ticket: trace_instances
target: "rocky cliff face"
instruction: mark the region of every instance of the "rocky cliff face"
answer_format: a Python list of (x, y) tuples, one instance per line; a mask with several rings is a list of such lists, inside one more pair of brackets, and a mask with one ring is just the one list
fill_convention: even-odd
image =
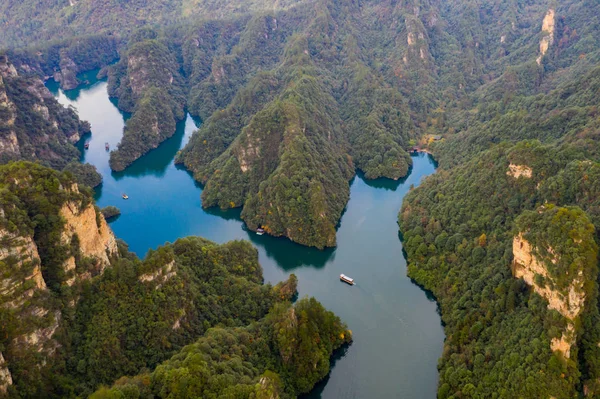
[(20, 320), (19, 327), (16, 331), (11, 331), (11, 337), (6, 341), (4, 354), (7, 356), (6, 360), (0, 354), (0, 394), (6, 391), (8, 385), (12, 384), (12, 376), (9, 370), (12, 358), (19, 358), (33, 353), (45, 358), (53, 354), (58, 345), (52, 338), (59, 325), (60, 313), (54, 310), (48, 302), (48, 291), (41, 272), (40, 260), (36, 243), (30, 236), (21, 236), (11, 233), (4, 229), (0, 229), (0, 263), (1, 267), (0, 288), (0, 307)]
[[(0, 396), (14, 380), (22, 384), (30, 378), (36, 380), (44, 365), (52, 362), (61, 341), (54, 335), (65, 324), (64, 309), (73, 307), (78, 300), (80, 294), (78, 283), (99, 274), (118, 257), (117, 242), (102, 215), (98, 213), (87, 193), (81, 191), (71, 177), (31, 163), (16, 163), (0, 167), (0, 195), (4, 206), (0, 210), (0, 312), (11, 328), (0, 324), (0, 343), (2, 347), (2, 358), (0, 362)], [(56, 220), (47, 224), (54, 227), (41, 227), (32, 220), (43, 212), (45, 218)], [(47, 192), (39, 193), (42, 186)]]
[(520, 232), (513, 238), (513, 273), (516, 278), (521, 278), (539, 295), (547, 301), (549, 309), (557, 311), (564, 319), (564, 328), (560, 336), (552, 337), (550, 344), (552, 350), (559, 352), (566, 358), (572, 357), (572, 349), (581, 331), (581, 318), (586, 306), (586, 301), (590, 296), (590, 284), (596, 281), (597, 273), (596, 259), (597, 249), (594, 239), (594, 226), (590, 223), (586, 214), (579, 208), (563, 208), (547, 205), (535, 211), (526, 211), (515, 221)]
[[(583, 290), (583, 286), (582, 271), (574, 276), (566, 292), (561, 292), (554, 288), (555, 284), (553, 277), (549, 274), (544, 262), (540, 260), (537, 256), (533, 254), (531, 245), (520, 233), (513, 241), (514, 271), (515, 277), (522, 278), (529, 285), (540, 295), (548, 301), (548, 307), (557, 311), (566, 318), (573, 321), (582, 311), (585, 300), (585, 294)], [(545, 283), (543, 286), (536, 281), (536, 275), (542, 277)], [(554, 253), (551, 247), (546, 249), (550, 253)]]
[(8, 386), (12, 385), (12, 377), (10, 372), (6, 366), (6, 364), (3, 356), (1, 352), (0, 354), (0, 395), (3, 395), (7, 393)]
[(554, 42), (555, 18), (555, 9), (549, 9), (544, 18), (542, 24), (542, 37), (539, 44), (539, 55), (536, 61), (538, 65), (542, 65), (541, 64), (542, 59), (547, 52), (549, 48)]
[(66, 49), (62, 49), (60, 53), (60, 70), (54, 73), (53, 77), (56, 81), (60, 83), (61, 87), (65, 90), (70, 90), (76, 88), (80, 83), (77, 77), (77, 73), (79, 72), (79, 68), (71, 58), (67, 54)]
[[(74, 256), (69, 257), (65, 263), (65, 269), (70, 276), (66, 283), (71, 286), (78, 280), (88, 279), (92, 276), (101, 273), (106, 267), (110, 265), (110, 259), (117, 255), (118, 250), (116, 240), (113, 234), (103, 216), (99, 215), (93, 205), (89, 205), (81, 210), (76, 203), (68, 202), (63, 205), (59, 215), (65, 220), (65, 227), (62, 234), (62, 242), (70, 246), (76, 236), (77, 238), (81, 256), (92, 260), (92, 267), (79, 274), (75, 273), (76, 265), (76, 261)], [(74, 185), (72, 189), (77, 190), (77, 185)]]
[[(556, 310), (568, 320), (567, 327), (560, 338), (553, 338), (551, 342), (551, 349), (562, 353), (564, 357), (570, 358), (571, 346), (577, 341), (573, 322), (582, 312), (586, 296), (583, 289), (584, 279), (582, 278), (583, 272), (581, 271), (574, 276), (566, 292), (557, 289), (554, 279), (549, 273), (544, 261), (534, 254), (530, 243), (520, 234), (513, 239), (514, 273), (515, 278), (521, 278), (548, 302), (548, 308)], [(554, 254), (553, 248), (546, 248), (548, 253)], [(557, 263), (558, 255), (554, 255), (553, 263)]]
[[(522, 278), (534, 291), (548, 301), (548, 308), (556, 310), (563, 316), (569, 320), (567, 327), (560, 337), (551, 339), (551, 349), (562, 353), (564, 357), (570, 358), (571, 346), (575, 343), (576, 337), (573, 322), (581, 313), (585, 300), (585, 293), (583, 290), (583, 279), (576, 276), (572, 281), (566, 294), (554, 288), (554, 282), (543, 262), (537, 256), (532, 253), (532, 248), (529, 242), (520, 234), (513, 239), (513, 245), (514, 267), (513, 271), (516, 278)], [(552, 248), (547, 248), (548, 252), (553, 253)]]
[(39, 77), (20, 75), (6, 56), (0, 56), (0, 162), (19, 159), (36, 160), (58, 169), (62, 169), (67, 163), (78, 160), (79, 152), (72, 144), (80, 139), (81, 134), (89, 131), (89, 124), (82, 122), (74, 111), (61, 106), (47, 89)]
[(532, 169), (528, 166), (524, 165), (520, 165), (512, 164), (513, 163), (509, 164), (509, 170), (507, 171), (507, 175), (517, 178), (521, 177), (530, 178), (532, 177)]

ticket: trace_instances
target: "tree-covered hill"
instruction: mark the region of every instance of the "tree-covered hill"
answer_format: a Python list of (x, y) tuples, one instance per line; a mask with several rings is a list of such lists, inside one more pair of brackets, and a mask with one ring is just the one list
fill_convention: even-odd
[(104, 0), (100, 1), (88, 0), (36, 0), (24, 2), (7, 0), (0, 3), (0, 22), (4, 33), (0, 39), (0, 47), (26, 47), (36, 42), (67, 39), (72, 37), (99, 33), (117, 36), (127, 35), (139, 27), (146, 25), (165, 25), (186, 23), (199, 19), (225, 19), (262, 10), (284, 9), (301, 2), (303, 0), (200, 0), (132, 1)]
[[(600, 5), (599, 1), (497, 0), (348, 0), (212, 2), (183, 0), (164, 2), (47, 2), (43, 9), (4, 2), (0, 22), (10, 28), (6, 43), (22, 45), (14, 39), (62, 39), (31, 49), (10, 50), (18, 69), (41, 77), (57, 75), (63, 85), (77, 84), (75, 73), (120, 61), (102, 70), (121, 109), (132, 111), (120, 148), (112, 154), (111, 167), (120, 170), (171, 135), (186, 109), (204, 123), (177, 158), (204, 185), (203, 206), (240, 207), (247, 226), (320, 248), (335, 245), (335, 226), (348, 199), (348, 182), (357, 167), (369, 178), (405, 176), (411, 164), (406, 151), (415, 145), (428, 147), (440, 163), (440, 171), (408, 195), (399, 217), (412, 279), (433, 292), (440, 304), (447, 338), (440, 363), (439, 397), (573, 397), (599, 394), (597, 247), (600, 218), (599, 191)], [(99, 382), (109, 386), (120, 373), (140, 374), (98, 391), (96, 395), (179, 395), (169, 379), (187, 384), (187, 365), (209, 385), (185, 385), (192, 393), (256, 395), (300, 392), (290, 371), (281, 373), (282, 357), (276, 351), (267, 307), (258, 307), (250, 327), (225, 312), (228, 324), (215, 317), (201, 329), (225, 323), (153, 371), (142, 371), (145, 365), (157, 366), (193, 340), (151, 338), (155, 355), (133, 351), (122, 335), (97, 338), (98, 333), (73, 317), (77, 332), (57, 351), (76, 361), (62, 364), (68, 378), (50, 384), (72, 393), (91, 393)], [(89, 308), (81, 311), (122, 331), (139, 322), (140, 331), (167, 331), (173, 315), (140, 320), (107, 313), (110, 295), (96, 297), (80, 296)], [(182, 243), (174, 243), (141, 261), (120, 256), (128, 283), (141, 276), (136, 264), (166, 265), (152, 257), (180, 260), (170, 253)], [(94, 357), (96, 345), (113, 350), (119, 360), (114, 367)], [(213, 244), (186, 241), (195, 255)], [(229, 351), (209, 349), (223, 340), (235, 344)], [(117, 293), (109, 280), (117, 266), (98, 280)], [(249, 338), (270, 347), (258, 355)], [(251, 352), (265, 362), (245, 367)], [(223, 370), (223, 381), (215, 381), (214, 367)], [(95, 56), (85, 57), (95, 45), (99, 50)], [(431, 135), (442, 139), (429, 146)], [(231, 387), (233, 378), (244, 382)], [(293, 312), (285, 304), (280, 312)], [(172, 273), (167, 266), (159, 275)]]
[[(275, 286), (264, 283), (256, 249), (248, 242), (236, 241), (219, 245), (199, 237), (186, 237), (149, 252), (143, 261), (127, 251), (126, 244), (116, 240), (92, 199), (91, 190), (78, 187), (73, 177), (33, 163), (20, 162), (0, 166), (0, 378), (0, 396), (19, 397), (82, 397), (126, 375), (147, 373), (190, 343), (208, 341), (215, 350), (224, 353), (233, 350), (230, 339), (214, 341), (210, 328), (217, 326), (231, 333), (257, 338), (243, 362), (255, 379), (261, 373), (278, 372), (276, 389), (290, 398), (309, 390), (329, 372), (329, 359), (334, 349), (351, 340), (351, 335), (339, 319), (313, 299), (305, 299), (292, 308), (289, 302), (297, 293), (295, 275)], [(230, 380), (230, 389), (244, 391), (249, 380)], [(212, 382), (205, 384), (198, 378), (194, 388), (218, 391)], [(152, 375), (157, 375), (172, 366), (163, 365)], [(178, 374), (175, 370), (169, 380), (174, 384)]]
[(37, 76), (18, 71), (6, 55), (1, 54), (0, 59), (0, 165), (10, 161), (21, 160), (37, 161), (58, 170), (67, 170), (77, 177), (78, 182), (93, 187), (98, 185), (103, 180), (93, 166), (79, 164), (80, 153), (74, 145), (82, 135), (91, 131), (88, 123), (79, 119), (75, 110), (61, 106)]
[(214, 328), (192, 345), (187, 346), (169, 360), (158, 366), (154, 372), (118, 380), (111, 389), (102, 388), (90, 397), (94, 399), (119, 397), (142, 398), (146, 397), (167, 398), (188, 398), (192, 397), (215, 398), (233, 397), (238, 398), (292, 398), (310, 391), (329, 371), (329, 359), (333, 351), (351, 340), (351, 333), (338, 318), (326, 310), (314, 299), (304, 298), (292, 306), (288, 303), (276, 305), (263, 319), (245, 328)]
[[(409, 262), (409, 275), (420, 284), (433, 292), (440, 304), (447, 337), (441, 361), (439, 396), (443, 398), (462, 396), (573, 398), (581, 391), (597, 392), (598, 366), (598, 321), (597, 249), (595, 229), (599, 229), (597, 201), (592, 199), (599, 191), (592, 171), (600, 165), (596, 161), (582, 160), (584, 156), (577, 148), (566, 146), (544, 146), (537, 142), (521, 142), (515, 146), (500, 145), (478, 155), (466, 163), (430, 177), (408, 195), (400, 213), (399, 221)], [(571, 305), (576, 306), (576, 296), (564, 281), (581, 280), (585, 306), (576, 312), (575, 327), (566, 342), (571, 342), (569, 358), (555, 346), (567, 329), (569, 319), (553, 309), (560, 297), (567, 296)], [(545, 289), (532, 289), (521, 279), (514, 262), (527, 262), (529, 256), (539, 260), (535, 273), (534, 284)], [(533, 249), (523, 254), (522, 240), (527, 240)], [(558, 208), (553, 206), (576, 206), (580, 208)]]
[[(120, 62), (104, 70), (109, 77), (110, 95), (117, 98), (120, 109), (133, 112), (119, 147), (111, 156), (111, 167), (119, 171), (172, 135), (185, 109), (205, 122), (178, 158), (205, 185), (204, 206), (243, 207), (247, 225), (320, 248), (336, 244), (331, 235), (347, 197), (347, 168), (358, 167), (368, 178), (387, 177), (397, 179), (405, 175), (412, 163), (406, 151), (428, 134), (443, 134), (446, 144), (435, 151), (444, 165), (451, 157), (456, 163), (500, 140), (565, 136), (567, 128), (581, 139), (577, 131), (594, 115), (592, 101), (565, 99), (583, 75), (592, 78), (598, 58), (597, 3), (593, 1), (550, 3), (543, 1), (384, 1), (317, 0), (290, 2), (249, 1), (240, 3), (182, 2), (117, 5), (82, 1), (65, 6), (75, 27), (84, 8), (90, 25), (99, 28), (77, 47), (64, 38), (57, 71), (70, 82), (71, 71), (83, 69), (75, 58), (93, 42), (101, 51), (93, 58), (95, 67), (107, 65), (116, 45), (120, 52)], [(285, 133), (291, 118), (312, 145), (292, 146)], [(118, 18), (135, 12), (141, 23), (126, 24)], [(300, 169), (308, 181), (297, 179), (283, 169)], [(42, 29), (53, 30), (43, 11), (39, 16)], [(107, 14), (114, 9), (114, 19), (95, 19), (96, 13)], [(308, 77), (319, 90), (304, 90)], [(301, 150), (310, 157), (288, 156)], [(107, 33), (119, 29), (118, 38)], [(533, 119), (526, 114), (539, 109)], [(268, 200), (268, 208), (258, 204)]]

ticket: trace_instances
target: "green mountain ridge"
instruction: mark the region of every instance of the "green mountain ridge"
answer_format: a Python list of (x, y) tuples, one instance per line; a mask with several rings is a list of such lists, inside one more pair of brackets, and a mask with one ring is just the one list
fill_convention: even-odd
[[(219, 245), (199, 237), (186, 237), (151, 251), (141, 260), (127, 250), (126, 244), (115, 239), (99, 209), (94, 206), (90, 189), (78, 187), (72, 176), (33, 163), (16, 162), (0, 166), (0, 267), (0, 337), (0, 395), (11, 397), (87, 397), (103, 384), (109, 384), (126, 375), (147, 374), (158, 366), (150, 378), (158, 377), (171, 368), (178, 369), (177, 363), (159, 365), (191, 343), (204, 350), (206, 340), (214, 349), (227, 353), (231, 350), (230, 339), (213, 341), (220, 334), (239, 335), (252, 354), (244, 350), (244, 362), (249, 372), (248, 380), (227, 380), (231, 392), (259, 393), (267, 390), (283, 397), (294, 397), (309, 390), (329, 372), (329, 359), (333, 351), (352, 339), (347, 327), (332, 313), (325, 310), (316, 300), (305, 298), (292, 306), (290, 301), (297, 295), (295, 275), (275, 286), (264, 283), (256, 249), (247, 241), (235, 241)], [(217, 395), (225, 389), (219, 376), (216, 384), (197, 379), (193, 389), (200, 387), (206, 395)], [(273, 380), (273, 386), (254, 387), (263, 373)], [(237, 370), (237, 364), (222, 365)], [(179, 374), (173, 369), (173, 379)]]
[[(415, 146), (432, 151), (441, 169), (407, 195), (398, 220), (408, 258), (408, 273), (416, 282), (433, 293), (439, 303), (447, 337), (440, 363), (439, 398), (499, 397), (595, 397), (600, 390), (598, 286), (599, 176), (600, 2), (593, 0), (576, 1), (368, 0), (319, 0), (312, 2), (178, 2), (116, 5), (110, 2), (51, 5), (64, 29), (42, 13), (32, 19), (43, 28), (36, 31), (22, 20), (30, 14), (19, 7), (7, 10), (0, 22), (22, 28), (10, 32), (9, 38), (56, 39), (63, 41), (8, 52), (18, 70), (43, 78), (60, 73), (61, 85), (75, 85), (74, 73), (103, 66), (109, 80), (109, 94), (117, 98), (120, 109), (133, 111), (120, 146), (111, 156), (111, 167), (119, 171), (172, 134), (185, 109), (204, 123), (177, 157), (204, 186), (203, 206), (240, 207), (247, 226), (318, 248), (335, 245), (335, 227), (349, 198), (349, 182), (358, 167), (369, 178), (402, 178), (412, 165), (407, 151)], [(297, 395), (310, 387), (297, 381), (289, 364), (283, 351), (276, 352), (273, 327), (293, 309), (284, 304), (270, 316), (266, 307), (250, 320), (211, 330), (193, 346), (183, 340), (149, 360), (134, 349), (135, 367), (123, 358), (118, 370), (103, 366), (107, 374), (96, 380), (97, 364), (89, 365), (81, 352), (64, 366), (73, 380), (51, 383), (69, 391), (90, 393), (100, 384), (110, 385), (122, 374), (135, 375), (96, 392), (97, 397), (201, 394), (251, 397)], [(213, 244), (184, 242), (165, 247), (142, 263), (164, 266), (172, 248), (183, 245), (193, 251)], [(256, 344), (270, 346), (258, 363), (247, 364)], [(50, 334), (56, 312), (43, 315), (40, 336)], [(319, 359), (325, 359), (342, 341), (332, 336)], [(95, 42), (100, 50), (86, 65), (80, 64)], [(73, 276), (55, 270), (58, 286)], [(167, 360), (162, 366), (147, 372), (140, 368)], [(13, 362), (10, 350), (2, 350), (6, 362)], [(229, 351), (222, 351), (222, 341), (233, 344)], [(102, 34), (71, 39), (71, 34)], [(17, 367), (15, 387), (23, 384)], [(95, 340), (82, 346), (91, 353)], [(200, 378), (206, 385), (193, 385)]]

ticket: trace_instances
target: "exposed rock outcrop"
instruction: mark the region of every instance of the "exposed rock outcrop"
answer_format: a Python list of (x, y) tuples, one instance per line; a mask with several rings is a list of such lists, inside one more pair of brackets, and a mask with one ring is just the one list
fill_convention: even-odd
[(576, 340), (576, 336), (573, 323), (568, 323), (566, 330), (562, 334), (560, 338), (553, 338), (551, 341), (551, 351), (557, 351), (563, 354), (563, 357), (570, 358), (571, 347), (575, 344)]
[(0, 296), (2, 303), (14, 308), (20, 306), (26, 299), (31, 298), (36, 290), (46, 290), (46, 285), (41, 273), (40, 266), (40, 260), (37, 247), (35, 243), (31, 237), (24, 237), (18, 236), (0, 228), (0, 261), (7, 270), (3, 270), (8, 276), (4, 278), (0, 278)]
[[(568, 320), (567, 327), (560, 337), (551, 339), (551, 350), (560, 352), (566, 358), (570, 358), (571, 347), (576, 343), (576, 336), (573, 322), (582, 312), (585, 301), (585, 293), (583, 289), (583, 280), (581, 271), (572, 281), (566, 295), (556, 288), (553, 277), (549, 274), (544, 262), (534, 255), (531, 244), (520, 234), (513, 239), (513, 251), (514, 261), (513, 270), (515, 278), (522, 278), (538, 294), (548, 301), (548, 309), (553, 309), (557, 311)], [(554, 254), (553, 248), (547, 248), (548, 253)], [(552, 259), (555, 264), (557, 258)]]
[(9, 386), (12, 385), (12, 377), (1, 352), (0, 353), (0, 395), (6, 394)]
[(0, 57), (0, 162), (22, 159), (40, 161), (49, 166), (60, 169), (70, 162), (79, 161), (79, 152), (72, 144), (79, 140), (82, 134), (89, 131), (90, 127), (88, 123), (80, 121), (75, 111), (61, 106), (44, 85), (38, 76), (24, 74), (22, 77), (5, 55)]
[(521, 177), (530, 178), (532, 177), (532, 169), (528, 166), (524, 165), (520, 165), (512, 164), (513, 163), (509, 164), (509, 170), (507, 171), (507, 175), (517, 178)]
[[(554, 284), (552, 275), (550, 276), (544, 263), (537, 258), (532, 252), (532, 248), (529, 242), (520, 234), (513, 239), (514, 272), (515, 278), (522, 278), (529, 285), (540, 295), (548, 301), (548, 307), (557, 311), (567, 319), (573, 320), (581, 313), (585, 300), (585, 294), (583, 291), (583, 279), (577, 276), (573, 279), (566, 295), (553, 288)], [(541, 276), (546, 283), (542, 286), (536, 282), (536, 275)], [(548, 252), (553, 253), (553, 249), (547, 248)]]
[[(40, 269), (40, 259), (37, 246), (31, 237), (24, 237), (11, 233), (4, 229), (0, 229), (0, 265), (2, 265), (2, 273), (0, 279), (0, 306), (11, 309), (22, 322), (22, 327), (15, 331), (15, 335), (7, 347), (9, 354), (32, 352), (48, 356), (53, 354), (58, 345), (51, 338), (58, 327), (60, 318), (60, 312), (50, 313), (46, 300), (48, 295), (48, 291)], [(0, 394), (6, 389), (7, 383), (12, 383), (12, 378), (7, 368), (2, 366), (4, 359), (0, 358)]]
[(597, 278), (597, 264), (598, 247), (595, 241), (595, 229), (587, 214), (578, 207), (558, 207), (551, 204), (547, 204), (534, 211), (524, 211), (515, 221), (519, 233), (513, 238), (513, 273), (516, 278), (520, 278), (548, 303), (547, 307), (559, 313), (562, 317), (563, 330), (559, 335), (553, 332), (551, 336), (550, 346), (552, 350), (561, 353), (564, 358), (574, 357), (572, 350), (582, 332), (582, 319), (587, 305), (586, 301), (594, 296), (590, 290)]
[(542, 59), (547, 52), (549, 48), (554, 42), (555, 18), (555, 9), (549, 9), (544, 18), (542, 24), (542, 37), (539, 44), (539, 55), (536, 61), (538, 65), (542, 65), (541, 64)]
[(159, 289), (164, 283), (177, 274), (176, 270), (174, 270), (175, 263), (174, 259), (168, 263), (154, 272), (146, 273), (139, 276), (139, 282), (151, 282), (156, 281), (157, 283), (155, 289)]
[[(75, 235), (79, 242), (79, 248), (81, 255), (87, 258), (93, 258), (95, 262), (91, 270), (87, 270), (78, 276), (79, 279), (86, 279), (94, 275), (101, 273), (106, 267), (110, 265), (110, 258), (117, 255), (118, 250), (116, 240), (113, 234), (105, 220), (101, 215), (97, 215), (96, 210), (93, 205), (89, 205), (83, 209), (79, 209), (78, 205), (71, 202), (64, 204), (60, 212), (60, 216), (65, 220), (65, 226), (62, 236), (63, 243), (70, 245)], [(65, 269), (71, 276), (67, 282), (71, 286), (75, 281), (74, 271), (75, 267), (75, 257), (70, 257), (66, 262)]]
[(60, 71), (55, 72), (53, 77), (55, 81), (59, 82), (61, 86), (64, 90), (70, 90), (76, 88), (80, 82), (77, 78), (77, 74), (80, 70), (73, 60), (66, 55), (66, 49), (61, 49)]

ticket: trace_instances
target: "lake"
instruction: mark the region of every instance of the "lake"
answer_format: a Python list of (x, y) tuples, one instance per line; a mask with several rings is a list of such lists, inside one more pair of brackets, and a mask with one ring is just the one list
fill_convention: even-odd
[[(189, 235), (198, 235), (220, 243), (236, 239), (249, 239), (258, 250), (266, 282), (278, 283), (294, 272), (299, 280), (299, 296), (314, 296), (327, 308), (340, 316), (353, 332), (354, 343), (335, 354), (331, 374), (306, 397), (313, 398), (435, 398), (438, 380), (437, 363), (442, 351), (444, 336), (435, 300), (406, 277), (406, 264), (398, 231), (397, 217), (403, 198), (412, 185), (416, 186), (426, 176), (435, 172), (435, 162), (426, 154), (414, 155), (412, 171), (401, 182), (384, 179), (366, 180), (359, 174), (351, 182), (351, 195), (337, 232), (337, 248), (322, 251), (297, 245), (286, 239), (258, 235), (245, 229), (238, 210), (202, 209), (200, 197), (202, 188), (186, 170), (174, 165), (173, 157), (187, 142), (198, 124), (190, 117), (178, 124), (175, 135), (122, 172), (113, 173), (108, 166), (109, 153), (105, 149), (105, 141), (114, 150), (121, 138), (127, 114), (120, 112), (108, 96), (106, 81), (99, 81), (91, 74), (82, 77), (90, 83), (78, 89), (64, 92), (51, 80), (47, 85), (62, 105), (71, 105), (78, 110), (80, 118), (91, 123), (92, 133), (81, 140), (82, 161), (95, 165), (104, 178), (103, 185), (96, 190), (96, 201), (100, 207), (116, 205), (123, 214), (110, 224), (117, 237), (127, 242), (131, 251), (142, 257), (150, 249)], [(346, 285), (338, 279), (341, 272), (356, 280), (356, 286)], [(84, 141), (89, 142), (89, 150), (83, 150)], [(123, 192), (129, 196), (128, 201), (121, 198)]]

